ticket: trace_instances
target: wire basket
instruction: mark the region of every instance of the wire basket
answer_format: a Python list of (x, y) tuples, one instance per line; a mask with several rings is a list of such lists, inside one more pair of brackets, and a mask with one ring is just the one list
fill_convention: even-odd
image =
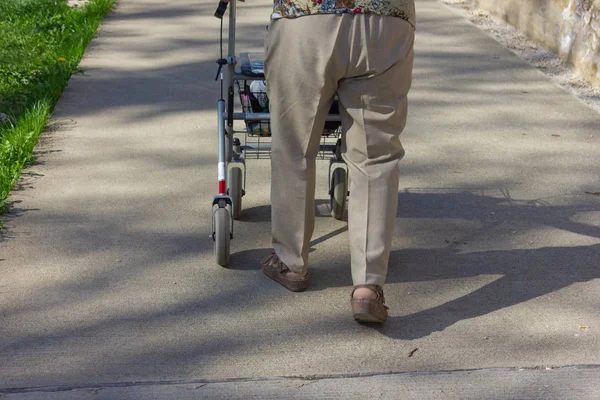
[[(245, 153), (246, 158), (269, 158), (270, 154), (271, 130), (271, 125), (269, 120), (245, 120), (245, 137), (244, 141)], [(269, 113), (269, 100), (266, 91), (266, 82), (263, 80), (241, 80), (236, 82), (240, 101), (243, 113)], [(319, 157), (324, 159), (331, 154), (331, 145), (335, 145), (341, 134), (341, 122), (337, 121), (329, 121), (325, 123), (323, 133), (321, 139), (321, 148), (319, 152)], [(339, 104), (336, 96), (330, 110), (330, 114), (339, 114)]]
[[(242, 107), (243, 113), (269, 113), (269, 100), (266, 91), (266, 82), (262, 80), (254, 80), (252, 81), (242, 81), (238, 82), (238, 90)], [(267, 137), (271, 136), (270, 121), (266, 120), (247, 120), (246, 123), (246, 129), (249, 136), (258, 136)], [(337, 121), (327, 121), (324, 126), (323, 135), (328, 136), (330, 135), (337, 136), (340, 131), (341, 122)], [(332, 104), (329, 114), (339, 114), (339, 103), (336, 95)]]
[[(266, 91), (266, 84), (264, 80), (254, 80), (252, 81), (244, 81), (238, 82), (238, 90), (242, 107), (243, 113), (269, 113), (269, 102)], [(245, 120), (247, 134), (251, 136), (271, 137), (270, 120)]]

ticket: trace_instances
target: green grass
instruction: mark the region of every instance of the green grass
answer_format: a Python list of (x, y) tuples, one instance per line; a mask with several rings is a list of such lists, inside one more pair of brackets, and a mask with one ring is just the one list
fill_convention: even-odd
[(20, 176), (22, 169), (33, 161), (32, 152), (39, 136), (46, 124), (56, 103), (72, 74), (78, 71), (78, 65), (88, 44), (105, 14), (114, 5), (114, 0), (93, 0), (83, 8), (73, 8), (67, 5), (67, 0), (0, 0), (0, 112), (9, 115), (15, 121), (0, 127), (0, 209), (5, 209), (8, 194)]

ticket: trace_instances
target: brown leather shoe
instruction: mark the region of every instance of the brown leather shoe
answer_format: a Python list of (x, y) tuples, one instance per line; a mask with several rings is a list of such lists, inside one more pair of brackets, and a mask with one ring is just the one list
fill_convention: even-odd
[(274, 251), (269, 257), (262, 261), (262, 269), (265, 275), (279, 283), (291, 291), (296, 292), (305, 291), (309, 285), (309, 280), (308, 275), (301, 277), (291, 276), (287, 274), (290, 270), (279, 258)]
[[(385, 300), (382, 287), (377, 285), (358, 285), (353, 288), (351, 296), (351, 305), (354, 319), (359, 322), (378, 323), (384, 323), (388, 317), (388, 308), (385, 304)], [(375, 299), (366, 298), (362, 299), (357, 299), (353, 298), (354, 292), (360, 288), (368, 288), (377, 294)]]

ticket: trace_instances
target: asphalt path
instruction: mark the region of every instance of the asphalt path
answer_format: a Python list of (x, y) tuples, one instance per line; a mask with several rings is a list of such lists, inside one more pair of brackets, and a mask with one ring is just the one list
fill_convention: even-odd
[[(407, 154), (402, 162), (397, 221), (386, 294), (392, 314), (384, 328), (363, 327), (352, 320), (348, 303), (351, 286), (346, 223), (328, 217), (327, 160), (320, 161), (315, 209), (317, 221), (310, 261), (313, 285), (308, 292), (293, 295), (263, 276), (258, 262), (270, 249), (269, 160), (249, 160), (243, 219), (236, 223), (230, 268), (216, 266), (210, 234), (211, 199), (217, 190), (217, 102), (220, 86), (214, 81), (219, 53), (219, 21), (212, 16), (216, 4), (205, 0), (121, 0), (106, 20), (82, 62), (84, 73), (74, 76), (54, 112), (53, 123), (37, 145), (37, 160), (13, 193), (0, 246), (0, 398), (40, 394), (37, 388), (132, 390), (130, 383), (145, 382), (144, 391), (163, 383), (202, 385), (207, 382), (268, 381), (280, 377), (358, 379), (363, 375), (412, 377), (403, 373), (447, 371), (483, 371), (499, 378), (481, 379), (482, 390), (506, 390), (509, 398), (531, 380), (494, 372), (498, 368), (535, 372), (557, 367), (567, 379), (546, 379), (546, 398), (564, 398), (565, 382), (587, 382), (588, 394), (599, 386), (596, 366), (600, 365), (600, 115), (447, 7), (435, 0), (419, 0), (414, 84), (410, 96), (409, 123), (402, 137)], [(238, 49), (260, 52), (270, 8), (266, 0), (250, 0), (238, 7)]]

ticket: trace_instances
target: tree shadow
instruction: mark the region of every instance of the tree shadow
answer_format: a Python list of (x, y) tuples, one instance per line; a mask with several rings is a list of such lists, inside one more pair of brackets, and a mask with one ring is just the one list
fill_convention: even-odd
[[(557, 247), (528, 250), (498, 251), (467, 254), (458, 254), (451, 250), (415, 249), (395, 252), (392, 256), (392, 263), (402, 265), (401, 269), (391, 270), (389, 282), (413, 282), (460, 279), (485, 275), (501, 275), (501, 277), (486, 285), (465, 295), (431, 308), (407, 315), (392, 316), (380, 332), (390, 338), (407, 340), (418, 339), (443, 330), (460, 321), (471, 319), (538, 298), (580, 282), (587, 282), (600, 276), (600, 246)], [(417, 301), (428, 294), (411, 292), (409, 299)]]
[[(404, 339), (415, 339), (443, 329), (459, 321), (472, 318), (539, 297), (578, 282), (584, 282), (600, 277), (600, 246), (596, 244), (588, 245), (534, 244), (523, 243), (529, 231), (548, 229), (578, 235), (582, 242), (600, 238), (600, 224), (594, 220), (585, 220), (589, 214), (600, 213), (600, 202), (595, 195), (558, 196), (545, 199), (524, 200), (514, 199), (507, 190), (487, 191), (495, 192), (495, 196), (481, 194), (472, 189), (407, 189), (399, 194), (398, 225), (418, 224), (420, 220), (435, 220), (435, 226), (428, 234), (432, 245), (442, 248), (403, 248), (391, 253), (388, 283), (418, 282), (466, 278), (487, 275), (503, 276), (467, 295), (409, 316), (392, 317), (382, 332), (392, 337)], [(348, 273), (350, 260), (348, 256), (341, 261), (342, 268), (332, 268), (321, 263), (311, 265), (313, 280), (312, 290), (349, 285)], [(252, 269), (260, 269), (260, 260), (270, 249), (250, 250), (234, 254), (234, 268), (246, 269), (245, 262), (251, 260)], [(348, 230), (345, 226), (312, 240), (311, 246), (316, 247)], [(456, 239), (446, 235), (457, 221), (473, 222)], [(254, 219), (252, 212), (261, 211), (262, 221), (269, 221), (270, 206), (260, 206), (248, 213), (249, 221)], [(517, 245), (510, 244), (518, 228)], [(558, 238), (557, 243), (565, 240)]]
[[(410, 315), (394, 316), (379, 332), (394, 339), (416, 339), (444, 329), (460, 321), (480, 316), (543, 296), (578, 282), (587, 282), (600, 276), (600, 244), (577, 245), (577, 242), (596, 242), (600, 235), (600, 223), (585, 220), (587, 213), (600, 213), (600, 202), (594, 195), (560, 196), (546, 199), (528, 200), (513, 199), (507, 190), (490, 191), (496, 195), (484, 195), (472, 189), (407, 189), (399, 194), (398, 224), (401, 228), (405, 224), (415, 225), (428, 220), (437, 221), (427, 234), (434, 248), (401, 248), (391, 253), (387, 283), (437, 282), (487, 276), (501, 276), (492, 282), (472, 291), (468, 294)], [(349, 274), (350, 259), (347, 255), (333, 266), (319, 261), (310, 265), (312, 280), (311, 291), (318, 291), (333, 287), (345, 287), (351, 285)], [(523, 237), (539, 229), (551, 229), (578, 235), (575, 244), (559, 244), (565, 239), (557, 238), (557, 244), (543, 243), (532, 245), (525, 243), (512, 244), (514, 228), (519, 230), (518, 241), (526, 241)], [(239, 252), (232, 256), (232, 269), (260, 270), (260, 261), (271, 249), (262, 248)], [(314, 239), (310, 244), (314, 249), (348, 230), (346, 225)], [(457, 220), (467, 222), (467, 228), (460, 230), (458, 238), (448, 236)], [(413, 293), (409, 299), (420, 302), (425, 293)], [(268, 222), (269, 206), (260, 206), (264, 219)]]
[[(399, 225), (406, 221), (415, 224), (421, 219), (434, 219), (436, 227), (429, 232), (433, 245), (442, 241), (446, 244), (440, 248), (405, 248), (391, 252), (387, 283), (403, 283), (409, 285), (425, 281), (435, 288), (448, 281), (489, 276), (492, 281), (456, 298), (451, 294), (440, 297), (447, 300), (433, 307), (423, 307), (419, 312), (391, 316), (387, 324), (375, 329), (390, 338), (408, 340), (418, 339), (443, 330), (460, 321), (471, 319), (538, 298), (580, 282), (588, 282), (600, 276), (600, 245), (596, 239), (600, 238), (600, 224), (597, 218), (588, 221), (574, 220), (575, 215), (600, 214), (600, 202), (592, 196), (569, 196), (562, 198), (520, 201), (513, 199), (505, 192), (505, 197), (485, 196), (462, 190), (452, 190), (441, 192), (408, 190), (399, 194)], [(513, 229), (524, 229), (533, 231), (538, 228), (552, 229), (578, 235), (580, 240), (570, 239), (580, 243), (591, 242), (587, 245), (569, 243), (528, 246), (520, 234), (516, 242), (510, 238)], [(443, 239), (448, 232), (445, 226), (458, 220), (479, 222), (475, 227), (460, 232), (460, 240)], [(428, 296), (435, 297), (430, 286), (427, 292), (419, 292), (419, 285), (413, 286), (410, 295), (402, 294), (412, 305), (429, 303)], [(327, 272), (328, 285), (344, 285), (346, 281), (338, 270)], [(497, 235), (497, 249), (490, 248), (486, 242)], [(443, 289), (452, 292), (452, 282)], [(389, 298), (395, 293), (387, 292)], [(467, 244), (474, 240), (475, 245)], [(509, 229), (497, 229), (502, 226)]]

